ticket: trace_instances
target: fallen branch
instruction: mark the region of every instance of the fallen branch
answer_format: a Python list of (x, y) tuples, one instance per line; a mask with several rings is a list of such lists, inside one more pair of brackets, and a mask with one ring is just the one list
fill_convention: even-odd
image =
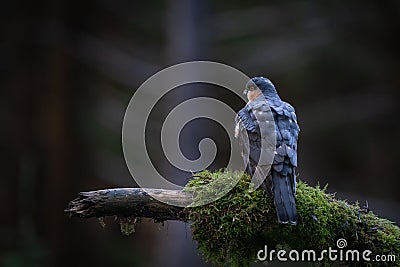
[[(95, 217), (115, 216), (120, 217), (130, 217), (151, 218), (157, 221), (176, 220), (187, 221), (187, 214), (182, 207), (173, 206), (165, 203), (181, 200), (184, 204), (193, 197), (189, 193), (177, 190), (150, 189), (134, 188), (116, 188), (114, 189), (108, 189), (84, 192), (80, 192), (77, 199), (70, 201), (68, 208), (64, 211), (72, 217), (88, 218)], [(163, 202), (158, 201), (149, 195), (148, 192), (157, 195), (158, 198), (163, 200)]]

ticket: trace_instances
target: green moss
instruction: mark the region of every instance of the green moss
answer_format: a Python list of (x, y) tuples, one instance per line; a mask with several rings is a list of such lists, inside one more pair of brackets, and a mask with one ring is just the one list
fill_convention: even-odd
[[(193, 192), (200, 201), (205, 197), (215, 195), (214, 188), (197, 190), (196, 186), (203, 185), (212, 182), (226, 183), (238, 182), (234, 189), (218, 200), (206, 205), (188, 208), (193, 235), (198, 244), (198, 248), (204, 255), (207, 260), (219, 265), (247, 266), (256, 259), (257, 252), (267, 244), (268, 250), (275, 249), (294, 249), (299, 250), (314, 249), (317, 253), (330, 247), (337, 250), (336, 241), (340, 238), (344, 238), (348, 241), (346, 249), (370, 250), (375, 254), (393, 254), (400, 260), (400, 228), (389, 221), (379, 218), (370, 211), (362, 210), (357, 204), (351, 205), (344, 201), (336, 200), (332, 194), (328, 194), (318, 186), (312, 187), (303, 182), (297, 184), (296, 202), (298, 211), (299, 222), (297, 226), (277, 224), (275, 208), (272, 200), (262, 188), (250, 193), (248, 189), (251, 181), (250, 177), (242, 173), (222, 171), (214, 173), (206, 171), (197, 174), (188, 184), (186, 190)], [(400, 266), (399, 261), (389, 262), (387, 266)], [(368, 266), (367, 262), (359, 262), (363, 266)], [(328, 261), (317, 264), (329, 265)], [(370, 266), (374, 266), (371, 261)]]
[(129, 217), (118, 217), (118, 218), (120, 225), (121, 233), (127, 236), (128, 236), (134, 233), (136, 228), (136, 224), (140, 221), (140, 218), (139, 218), (131, 216)]
[(104, 219), (104, 217), (99, 217), (97, 218), (101, 227), (104, 228), (106, 225)]

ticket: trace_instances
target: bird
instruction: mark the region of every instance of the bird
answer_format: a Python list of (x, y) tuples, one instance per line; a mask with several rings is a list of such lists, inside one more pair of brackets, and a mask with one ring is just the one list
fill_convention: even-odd
[[(245, 173), (259, 180), (262, 188), (267, 191), (268, 195), (272, 196), (276, 210), (278, 223), (284, 224), (297, 225), (297, 212), (295, 200), (296, 186), (297, 148), (298, 136), (300, 131), (294, 107), (280, 98), (274, 85), (268, 78), (260, 77), (254, 77), (247, 82), (244, 92), (248, 99), (247, 103), (236, 115), (235, 137), (238, 138), (241, 149), (241, 154), (245, 164)], [(276, 146), (274, 150), (272, 146)]]

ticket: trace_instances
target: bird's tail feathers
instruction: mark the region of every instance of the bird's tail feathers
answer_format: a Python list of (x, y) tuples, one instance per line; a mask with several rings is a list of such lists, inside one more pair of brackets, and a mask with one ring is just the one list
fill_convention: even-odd
[(279, 223), (286, 224), (297, 225), (297, 212), (294, 195), (293, 188), (291, 180), (291, 176), (289, 174), (284, 176), (276, 172), (272, 175), (273, 183), (273, 187), (274, 201), (276, 209), (278, 220)]

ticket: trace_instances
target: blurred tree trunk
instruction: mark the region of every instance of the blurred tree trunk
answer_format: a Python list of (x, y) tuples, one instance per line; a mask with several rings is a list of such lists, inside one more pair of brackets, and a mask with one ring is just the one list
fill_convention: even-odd
[[(209, 52), (209, 39), (212, 37), (205, 24), (206, 8), (209, 1), (195, 0), (168, 0), (165, 18), (166, 47), (165, 54), (165, 61), (167, 66), (188, 61), (198, 60), (202, 60), (206, 59)], [(195, 245), (188, 246), (186, 241), (187, 231), (180, 223), (170, 222), (168, 228), (179, 233), (179, 237), (172, 240), (168, 239), (167, 245), (161, 236), (155, 252), (159, 256), (156, 257), (155, 265), (169, 267), (175, 266), (204, 265), (198, 258)], [(196, 136), (212, 135), (208, 129), (192, 127), (185, 133), (192, 136), (191, 140), (185, 139), (180, 146), (187, 148), (185, 156), (196, 158), (198, 144), (196, 143)], [(175, 95), (176, 99), (167, 100), (165, 105), (163, 115), (178, 98), (181, 102), (194, 97), (204, 90), (204, 85), (193, 84), (185, 86), (185, 90), (179, 95)], [(186, 183), (184, 179), (190, 175), (174, 168), (168, 162), (162, 161), (160, 165), (165, 177), (175, 177), (170, 181), (182, 185)], [(176, 127), (181, 127), (184, 125), (176, 125)], [(171, 259), (165, 263), (166, 258)], [(178, 138), (173, 135), (173, 139)], [(195, 259), (200, 262), (194, 262)]]
[[(7, 206), (5, 220), (13, 221), (16, 228), (18, 249), (27, 248), (29, 250), (17, 253), (27, 253), (26, 259), (20, 256), (18, 260), (22, 262), (26, 261), (33, 265), (39, 261), (42, 265), (46, 262), (55, 266), (70, 266), (67, 247), (71, 233), (61, 212), (53, 212), (64, 206), (71, 188), (71, 175), (75, 175), (73, 158), (74, 148), (70, 121), (68, 115), (72, 109), (69, 79), (69, 58), (66, 52), (67, 38), (67, 31), (64, 24), (66, 20), (66, 2), (51, 3), (40, 1), (34, 3), (35, 9), (29, 4), (19, 8), (16, 16), (12, 18), (7, 42), (12, 52), (9, 56), (13, 62), (7, 81), (12, 90), (8, 91), (4, 103), (6, 113), (13, 113), (13, 120), (7, 123), (7, 136), (2, 138), (7, 147), (5, 151), (10, 152), (8, 160), (11, 164), (6, 164), (5, 171), (11, 179), (6, 179), (10, 184), (0, 187), (5, 191), (6, 203), (18, 196), (18, 208), (13, 210), (11, 204)], [(43, 255), (36, 251), (45, 251)], [(47, 252), (51, 258), (45, 258)]]
[[(71, 80), (69, 76), (69, 58), (66, 53), (67, 33), (62, 21), (55, 21), (55, 32), (50, 32), (58, 36), (53, 41), (46, 52), (46, 60), (44, 65), (46, 75), (44, 76), (43, 87), (39, 89), (40, 93), (37, 98), (38, 107), (36, 137), (43, 146), (41, 148), (43, 164), (43, 181), (40, 182), (41, 211), (58, 209), (71, 190), (71, 183), (73, 180), (69, 178), (74, 175), (76, 166), (74, 160), (74, 155), (80, 155), (75, 151), (72, 133), (72, 121), (67, 117), (73, 114), (73, 95), (69, 83)], [(69, 258), (68, 252), (65, 248), (65, 244), (70, 243), (70, 228), (66, 226), (65, 220), (55, 212), (50, 219), (46, 214), (41, 214), (40, 219), (42, 220), (41, 224), (44, 228), (44, 236), (48, 241), (54, 255), (55, 265), (59, 266), (72, 264), (65, 261)], [(54, 12), (57, 17), (62, 18), (64, 10), (61, 7), (55, 8)]]

